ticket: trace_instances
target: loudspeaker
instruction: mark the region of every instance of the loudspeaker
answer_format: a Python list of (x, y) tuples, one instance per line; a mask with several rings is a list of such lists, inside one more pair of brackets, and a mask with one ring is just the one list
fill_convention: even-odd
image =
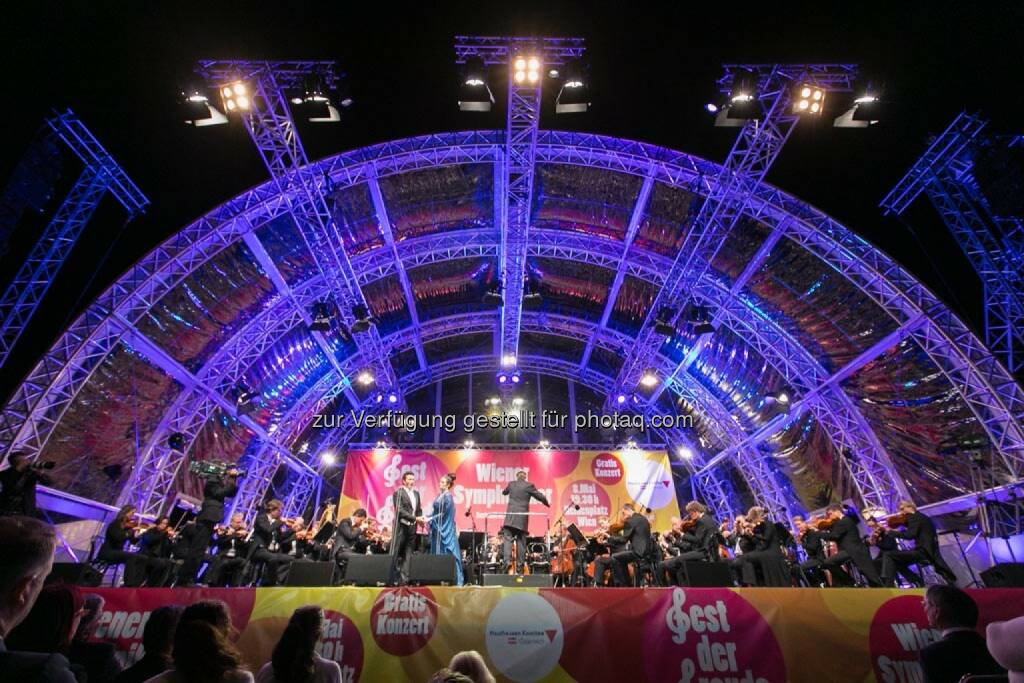
[(354, 555), (348, 558), (343, 583), (361, 586), (386, 586), (391, 565), (392, 556), (388, 554), (382, 555)]
[(72, 584), (82, 586), (95, 587), (101, 584), (103, 576), (96, 568), (89, 564), (83, 563), (62, 563), (53, 563), (52, 571), (45, 579), (45, 584), (58, 583)]
[(728, 563), (722, 562), (692, 561), (683, 561), (683, 567), (686, 587), (733, 587), (733, 582)]
[(488, 586), (517, 587), (528, 587), (549, 588), (553, 586), (553, 575), (549, 574), (532, 574), (528, 575), (506, 574), (485, 574), (483, 585)]
[(300, 560), (291, 563), (287, 579), (284, 585), (294, 587), (323, 587), (332, 585), (335, 563), (330, 561), (304, 561)]
[(454, 555), (419, 554), (411, 556), (409, 572), (409, 583), (417, 585), (456, 585), (456, 562)]
[(993, 588), (1024, 588), (1024, 563), (999, 563), (994, 566), (982, 572), (980, 576), (986, 587)]

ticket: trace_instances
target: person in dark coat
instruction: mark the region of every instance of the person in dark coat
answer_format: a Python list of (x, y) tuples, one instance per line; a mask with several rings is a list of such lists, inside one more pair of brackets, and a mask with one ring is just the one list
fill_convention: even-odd
[(261, 562), (264, 566), (262, 580), (262, 586), (277, 586), (286, 579), (288, 570), (295, 557), (281, 552), (282, 547), (293, 539), (295, 533), (281, 518), (283, 504), (280, 500), (272, 499), (266, 503), (266, 512), (257, 516), (254, 520), (250, 549), (252, 562)]
[(334, 558), (338, 568), (338, 577), (344, 577), (349, 558), (357, 552), (356, 546), (363, 541), (364, 526), (367, 516), (366, 509), (360, 508), (353, 512), (352, 516), (341, 520), (333, 538), (333, 546)]
[[(746, 522), (751, 531), (750, 535), (753, 541), (753, 548), (739, 556), (740, 561), (739, 568), (743, 583), (747, 585), (760, 585), (772, 587), (781, 587), (789, 584), (777, 526), (767, 517), (766, 511), (762, 506), (751, 507), (746, 516)], [(759, 582), (756, 571), (759, 567), (761, 571), (761, 579)]]
[(893, 580), (897, 572), (913, 564), (922, 565), (931, 564), (939, 575), (950, 585), (956, 585), (956, 575), (942, 557), (939, 546), (937, 531), (934, 522), (928, 517), (918, 511), (915, 504), (910, 501), (901, 501), (898, 505), (898, 513), (906, 515), (906, 530), (887, 530), (884, 535), (893, 538), (914, 541), (914, 548), (910, 550), (893, 550), (883, 553), (882, 580), (886, 586), (893, 585)]
[(612, 555), (612, 570), (616, 585), (622, 587), (628, 585), (628, 576), (627, 565), (644, 557), (652, 548), (654, 542), (651, 534), (650, 523), (646, 516), (636, 511), (630, 503), (623, 506), (622, 515), (625, 522), (621, 536), (628, 542), (628, 548)]
[(143, 657), (130, 667), (121, 672), (115, 679), (115, 683), (142, 683), (172, 668), (172, 651), (175, 631), (184, 607), (174, 605), (165, 605), (152, 610), (143, 631)]
[(834, 521), (830, 528), (821, 532), (823, 539), (837, 542), (838, 552), (825, 560), (822, 565), (822, 569), (830, 569), (841, 565), (851, 559), (872, 588), (882, 586), (880, 576), (872, 560), (869, 548), (862, 539), (857, 520), (846, 513), (843, 506), (839, 504), (831, 504), (826, 509), (826, 517)]
[(73, 666), (77, 665), (83, 669), (88, 683), (110, 683), (123, 669), (116, 656), (116, 651), (113, 643), (100, 640), (91, 640), (98, 626), (105, 602), (102, 596), (95, 594), (85, 594), (84, 599), (82, 616), (67, 652), (67, 657)]
[(123, 582), (125, 587), (138, 587), (144, 582), (148, 558), (136, 552), (126, 550), (125, 545), (134, 540), (133, 519), (136, 508), (130, 504), (122, 507), (104, 531), (104, 539), (97, 554), (97, 559), (110, 564), (124, 564)]
[(232, 468), (226, 471), (224, 475), (208, 479), (204, 485), (203, 498), (199, 512), (195, 520), (195, 527), (190, 537), (191, 541), (183, 564), (179, 570), (178, 586), (189, 586), (195, 583), (201, 565), (212, 540), (215, 526), (223, 522), (225, 514), (225, 499), (234, 497), (238, 491), (238, 469)]
[[(25, 453), (15, 452), (9, 455), (8, 460), (9, 467), (0, 473), (0, 515), (17, 515), (33, 517), (38, 516), (38, 511), (36, 501), (36, 484), (48, 485), (52, 483), (49, 477), (41, 472), (39, 467), (33, 467)], [(52, 467), (54, 463), (50, 462), (42, 465)]]
[(534, 484), (528, 481), (524, 471), (517, 471), (516, 480), (509, 483), (501, 493), (508, 496), (507, 510), (502, 529), (502, 533), (504, 537), (503, 550), (506, 572), (511, 564), (512, 558), (512, 546), (515, 541), (516, 557), (516, 573), (522, 573), (525, 567), (526, 553), (526, 537), (528, 533), (528, 524), (529, 516), (523, 513), (528, 512), (530, 499), (534, 498), (546, 506), (550, 507), (550, 503), (544, 494), (538, 490)]
[(923, 602), (929, 625), (942, 633), (940, 639), (924, 647), (920, 653), (920, 662), (925, 683), (955, 683), (966, 675), (1006, 674), (1005, 670), (997, 664), (988, 651), (984, 637), (976, 630), (979, 614), (977, 605), (967, 593), (953, 586), (932, 585), (927, 589)]
[(417, 537), (417, 524), (426, 522), (423, 516), (419, 492), (412, 488), (416, 477), (410, 472), (405, 472), (402, 478), (402, 485), (392, 495), (394, 510), (391, 549), (392, 560), (388, 582), (390, 586), (405, 584), (408, 579), (408, 565)]

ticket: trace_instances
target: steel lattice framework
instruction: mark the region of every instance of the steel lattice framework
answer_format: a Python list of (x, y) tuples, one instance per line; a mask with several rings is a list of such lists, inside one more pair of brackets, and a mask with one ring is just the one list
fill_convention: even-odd
[[(1021, 422), (1024, 411), (1022, 390), (984, 346), (940, 301), (897, 264), (827, 216), (770, 186), (759, 182), (740, 189), (750, 193), (743, 215), (755, 218), (829, 264), (887, 313), (933, 360), (974, 413), (1010, 473), (1019, 478), (1024, 451)], [(45, 445), (55, 425), (103, 359), (123, 341), (139, 341), (131, 329), (147, 310), (197, 267), (269, 221), (291, 212), (291, 203), (275, 181), (236, 197), (181, 231), (133, 267), (80, 316), (39, 363), (6, 406), (0, 424), (0, 443), (6, 451), (17, 447), (35, 457)], [(498, 162), (503, 150), (501, 133), (471, 132), (428, 136), (392, 142), (331, 157), (306, 167), (309, 178), (326, 178), (343, 188), (406, 171), (454, 164)], [(542, 131), (538, 135), (535, 162), (581, 165), (631, 174), (673, 187), (691, 188), (698, 177), (716, 173), (714, 164), (671, 150), (603, 136)], [(351, 261), (354, 281), (361, 284), (417, 264), (448, 258), (457, 253), (495, 254), (494, 234), (471, 236), (464, 231), (457, 235), (437, 235), (397, 244), (398, 262), (390, 248), (375, 249)], [(230, 375), (221, 368), (230, 366), (231, 349), (251, 348), (257, 358), (259, 343), (246, 344), (241, 338), (269, 340), (283, 327), (257, 317), (225, 344), (215, 366), (200, 368), (186, 384), (205, 397), (194, 409), (195, 417), (183, 406), (179, 418), (203, 422), (203, 409)], [(532, 231), (529, 242), (530, 253), (577, 259), (589, 254), (588, 262), (617, 270), (623, 258), (621, 242), (554, 231)], [(786, 335), (763, 327), (768, 324), (726, 286), (705, 277), (695, 294), (722, 307), (723, 322), (747, 335), (754, 330), (769, 336), (755, 340), (765, 353)], [(804, 381), (802, 395), (843, 394), (837, 381), (804, 365), (801, 355), (784, 361), (788, 374)], [(659, 285), (668, 271), (665, 258), (633, 248), (627, 269)], [(319, 295), (313, 284), (303, 284), (276, 302), (275, 311), (293, 310), (297, 322), (304, 303)], [(834, 416), (834, 429), (851, 442), (865, 436), (838, 408), (824, 407), (818, 419)], [(256, 435), (278, 445), (275, 457), (286, 458), (296, 431), (283, 425), (281, 434)], [(317, 384), (324, 396), (342, 394), (344, 367), (333, 380)], [(873, 488), (886, 485), (865, 475), (858, 483), (865, 497), (888, 495)], [(723, 438), (723, 451), (734, 447), (738, 456), (746, 445), (735, 435)], [(587, 369), (594, 385), (610, 389), (614, 380)], [(156, 487), (153, 473), (137, 477), (137, 486)], [(320, 396), (303, 401), (303, 412), (318, 409)], [(703, 477), (715, 469), (697, 461), (692, 465)], [(706, 411), (711, 404), (694, 392), (694, 399)], [(731, 430), (725, 415), (719, 416), (722, 433)], [(580, 380), (579, 366), (572, 365), (573, 379)], [(704, 479), (705, 493), (718, 484)]]
[(150, 202), (77, 116), (69, 109), (46, 120), (46, 126), (84, 163), (84, 169), (0, 298), (0, 367), (4, 364), (103, 197), (109, 192), (125, 209), (130, 220), (145, 210)]
[[(926, 194), (981, 279), (984, 289), (986, 345), (1004, 362), (1012, 374), (1024, 367), (1024, 276), (1019, 259), (1024, 250), (1024, 232), (1018, 219), (1000, 220), (992, 214), (973, 177), (972, 147), (987, 124), (976, 116), (960, 113), (942, 134), (936, 138), (921, 157), (880, 204), (885, 212), (900, 215), (922, 191)], [(1009, 230), (991, 230), (990, 226), (998, 227), (1005, 222)]]

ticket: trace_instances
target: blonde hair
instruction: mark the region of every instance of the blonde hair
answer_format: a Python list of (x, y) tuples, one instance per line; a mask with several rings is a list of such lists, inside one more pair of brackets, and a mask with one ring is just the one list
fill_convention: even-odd
[(483, 658), (480, 653), (474, 650), (460, 652), (454, 655), (449, 664), (449, 669), (454, 672), (460, 673), (473, 680), (474, 683), (495, 683), (495, 678), (490, 672)]

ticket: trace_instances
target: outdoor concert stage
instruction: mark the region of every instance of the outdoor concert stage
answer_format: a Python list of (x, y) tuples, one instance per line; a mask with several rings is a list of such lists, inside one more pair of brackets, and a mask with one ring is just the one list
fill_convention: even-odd
[[(323, 606), (327, 620), (321, 654), (340, 662), (346, 681), (424, 681), (460, 650), (479, 650), (500, 681), (532, 682), (629, 680), (666, 682), (689, 681), (919, 681), (918, 650), (938, 635), (926, 625), (920, 590), (857, 589), (595, 588), (545, 589), (481, 587), (343, 588), (199, 589), (94, 589), (107, 599), (99, 636), (111, 638), (126, 655), (136, 657), (148, 611), (158, 606), (214, 597), (228, 602), (239, 634), (237, 645), (253, 670), (270, 659), (271, 651), (293, 609), (306, 603)], [(1024, 589), (986, 589), (970, 591), (981, 610), (981, 626), (1018, 615), (1024, 610)]]

